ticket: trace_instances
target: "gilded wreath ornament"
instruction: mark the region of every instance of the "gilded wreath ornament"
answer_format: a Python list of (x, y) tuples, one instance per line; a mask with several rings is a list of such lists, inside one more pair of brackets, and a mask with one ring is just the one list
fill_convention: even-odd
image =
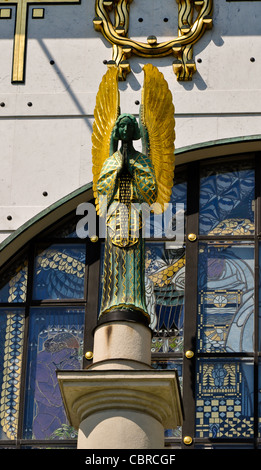
[[(130, 6), (133, 0), (96, 0), (95, 5), (95, 10), (96, 16), (93, 21), (95, 30), (100, 31), (103, 35), (113, 46), (112, 60), (108, 62), (108, 66), (115, 65), (119, 68), (119, 80), (125, 80), (127, 75), (130, 71), (130, 65), (128, 61), (132, 54), (142, 57), (149, 58), (157, 58), (167, 56), (172, 54), (174, 57), (173, 66), (173, 70), (179, 81), (191, 80), (193, 74), (196, 70), (196, 65), (193, 56), (193, 46), (203, 35), (206, 30), (212, 27), (213, 0), (175, 0), (178, 4), (178, 36), (172, 39), (164, 42), (158, 42), (157, 38), (152, 35), (148, 36), (146, 43), (137, 41), (128, 37)], [(110, 16), (111, 10), (114, 10), (114, 25), (112, 22)], [(197, 12), (196, 18), (194, 16), (195, 9)]]

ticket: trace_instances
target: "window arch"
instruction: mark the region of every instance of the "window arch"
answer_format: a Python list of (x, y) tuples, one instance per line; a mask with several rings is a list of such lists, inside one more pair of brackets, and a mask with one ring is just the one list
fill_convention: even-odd
[[(187, 163), (176, 168), (171, 210), (165, 220), (151, 218), (147, 221), (146, 242), (146, 286), (147, 304), (151, 315), (152, 341), (152, 366), (156, 368), (176, 368), (179, 374), (185, 418), (181, 429), (165, 430), (166, 446), (187, 448), (183, 436), (191, 436), (194, 447), (258, 447), (260, 440), (260, 361), (259, 248), (261, 230), (260, 223), (260, 165), (258, 154), (247, 154)], [(74, 210), (59, 222), (52, 225), (29, 241), (17, 255), (5, 265), (1, 273), (0, 296), (0, 394), (0, 446), (11, 447), (76, 447), (76, 432), (67, 423), (55, 375), (55, 369), (87, 367), (90, 362), (83, 356), (86, 351), (92, 350), (93, 330), (96, 324), (102, 273), (103, 240), (93, 243), (89, 238), (79, 239), (76, 234), (77, 217)], [(177, 207), (185, 236), (175, 243), (169, 236), (176, 231), (178, 219)]]

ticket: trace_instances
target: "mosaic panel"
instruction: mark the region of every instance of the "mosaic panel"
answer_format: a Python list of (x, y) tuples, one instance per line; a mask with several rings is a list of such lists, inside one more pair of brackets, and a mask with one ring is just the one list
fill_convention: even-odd
[(167, 249), (164, 243), (146, 243), (145, 273), (145, 284), (147, 308), (151, 318), (151, 322), (150, 326), (154, 332), (152, 343), (152, 352), (175, 352), (183, 350), (183, 332), (184, 310), (185, 274), (185, 248), (176, 249)]
[(18, 423), (19, 403), (21, 380), (22, 354), (24, 335), (24, 309), (11, 309), (0, 308), (0, 372), (0, 439), (8, 439), (13, 440), (17, 438)]
[(205, 438), (224, 438), (253, 437), (254, 429), (253, 404), (253, 364), (249, 362), (240, 361), (236, 359), (218, 360), (205, 359), (207, 360), (198, 360), (197, 367), (197, 389), (196, 412), (196, 437)]
[(64, 245), (52, 245), (46, 249), (38, 251), (35, 264), (35, 270), (33, 294), (33, 298), (38, 300), (45, 299), (80, 299), (84, 298), (85, 259), (85, 245)]
[(28, 266), (27, 259), (20, 259), (15, 263), (1, 276), (0, 285), (0, 302), (13, 303), (21, 302), (25, 302), (26, 298), (27, 288)]
[(250, 243), (223, 242), (221, 243), (214, 242), (210, 243), (200, 243), (199, 248), (198, 281), (198, 352), (253, 352), (254, 304), (254, 246)]
[(221, 170), (220, 165), (212, 165), (203, 169), (201, 174), (199, 228), (201, 234), (218, 235), (248, 235), (254, 233), (254, 210), (255, 188), (255, 177), (254, 170), (250, 163), (237, 163), (236, 166), (229, 164), (223, 164)]
[(76, 438), (76, 431), (68, 424), (56, 376), (56, 370), (82, 369), (84, 318), (84, 309), (74, 307), (51, 307), (49, 308), (32, 308), (30, 312), (29, 344), (27, 378), (27, 391), (25, 411), (24, 438), (29, 439), (71, 439)]
[(258, 368), (258, 436), (260, 439), (261, 435), (261, 361), (259, 361)]
[(259, 343), (258, 349), (259, 347), (259, 351), (261, 351), (261, 242), (259, 242), (259, 277), (258, 296), (258, 305), (259, 323), (259, 329), (258, 334), (259, 338), (258, 345)]

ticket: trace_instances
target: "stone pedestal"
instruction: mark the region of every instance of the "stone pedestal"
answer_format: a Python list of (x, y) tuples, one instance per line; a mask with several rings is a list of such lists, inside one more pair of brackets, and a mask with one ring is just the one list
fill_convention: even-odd
[(116, 321), (99, 325), (95, 330), (94, 337), (93, 364), (88, 369), (108, 369), (124, 369), (128, 368), (133, 369), (151, 369), (151, 330), (146, 326), (140, 323), (124, 321)]
[(70, 424), (78, 431), (78, 449), (152, 449), (164, 447), (164, 428), (174, 428), (182, 424), (181, 404), (177, 372), (172, 370), (156, 370), (151, 367), (151, 332), (149, 328), (139, 323), (124, 321), (114, 321), (97, 326), (94, 337), (94, 352), (93, 363), (87, 370), (71, 371), (58, 371), (57, 375), (65, 407)]

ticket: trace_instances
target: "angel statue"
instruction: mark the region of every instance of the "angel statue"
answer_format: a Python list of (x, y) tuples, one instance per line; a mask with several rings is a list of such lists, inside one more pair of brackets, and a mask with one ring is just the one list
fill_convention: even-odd
[[(174, 146), (175, 132), (174, 109), (171, 93), (163, 76), (156, 67), (148, 63), (144, 68), (144, 79), (139, 124), (134, 116), (129, 114), (120, 114), (118, 83), (118, 71), (116, 67), (109, 68), (102, 80), (97, 94), (92, 139), (93, 171), (93, 188), (97, 213), (106, 219), (106, 235), (104, 253), (102, 295), (99, 316), (99, 320), (123, 318), (128, 311), (128, 318), (142, 320), (145, 324), (149, 324), (150, 318), (146, 308), (145, 291), (145, 247), (142, 235), (142, 204), (145, 203), (156, 211), (162, 210), (169, 201), (173, 184), (174, 170)], [(142, 152), (135, 150), (132, 142), (142, 138)], [(122, 144), (118, 151), (118, 141)]]

